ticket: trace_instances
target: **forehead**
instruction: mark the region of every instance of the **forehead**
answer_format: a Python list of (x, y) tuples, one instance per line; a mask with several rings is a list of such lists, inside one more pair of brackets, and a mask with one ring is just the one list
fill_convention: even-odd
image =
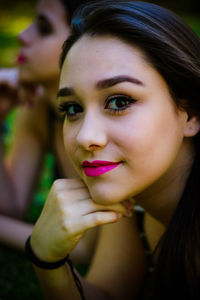
[(65, 8), (62, 4), (61, 0), (40, 0), (38, 3), (36, 10), (36, 13), (39, 14), (43, 14), (49, 18), (52, 22), (58, 22), (58, 20), (66, 22), (67, 18), (67, 14)]
[(67, 81), (70, 85), (77, 80), (81, 79), (82, 75), (95, 80), (107, 77), (112, 77), (118, 75), (118, 74), (135, 75), (142, 77), (145, 70), (152, 70), (156, 71), (150, 63), (148, 63), (142, 51), (137, 47), (124, 42), (117, 38), (110, 36), (92, 36), (85, 35), (76, 42), (69, 51), (65, 59), (62, 69), (60, 83), (64, 85)]

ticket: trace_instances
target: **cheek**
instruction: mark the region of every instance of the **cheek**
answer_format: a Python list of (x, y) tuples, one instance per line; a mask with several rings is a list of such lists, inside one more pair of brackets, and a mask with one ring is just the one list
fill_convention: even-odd
[(41, 53), (39, 61), (41, 66), (44, 66), (44, 72), (46, 69), (46, 72), (53, 70), (59, 71), (59, 59), (61, 52), (60, 47), (55, 47), (55, 44), (53, 47), (51, 46), (48, 47), (49, 51), (46, 51), (46, 50)]
[(63, 135), (65, 151), (66, 151), (70, 158), (71, 159), (73, 160), (76, 149), (76, 131), (70, 127), (68, 125), (67, 127), (66, 121), (64, 121), (63, 130)]
[(126, 123), (116, 127), (115, 142), (120, 148), (122, 154), (129, 164), (142, 172), (153, 168), (166, 168), (167, 166), (176, 156), (183, 139), (183, 128), (177, 119), (171, 114), (148, 114), (145, 119), (144, 115), (140, 118), (135, 115), (135, 118)]
[(48, 70), (55, 69), (59, 70), (59, 58), (61, 53), (62, 45), (64, 39), (56, 39), (53, 37), (43, 37), (36, 42), (32, 49), (32, 62), (38, 67), (40, 66), (41, 70), (43, 67), (43, 71)]

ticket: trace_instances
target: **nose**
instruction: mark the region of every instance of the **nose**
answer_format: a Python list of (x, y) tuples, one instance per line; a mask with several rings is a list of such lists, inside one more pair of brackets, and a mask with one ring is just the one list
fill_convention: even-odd
[(32, 38), (32, 34), (31, 34), (33, 30), (32, 28), (32, 24), (29, 26), (18, 35), (18, 40), (22, 46), (25, 46), (30, 44)]
[(81, 127), (78, 133), (76, 138), (78, 146), (84, 150), (93, 152), (94, 151), (103, 149), (106, 145), (107, 143), (107, 139), (106, 130), (104, 126), (103, 121), (101, 118), (97, 118), (97, 116), (91, 113), (86, 115), (81, 125)]

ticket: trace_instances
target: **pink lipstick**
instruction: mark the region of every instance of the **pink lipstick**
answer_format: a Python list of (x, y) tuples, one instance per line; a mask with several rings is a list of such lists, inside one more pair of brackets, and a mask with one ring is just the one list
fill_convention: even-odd
[(23, 64), (27, 62), (27, 58), (22, 54), (19, 54), (17, 57), (16, 62), (19, 64)]
[(118, 166), (122, 162), (114, 162), (106, 161), (96, 160), (92, 162), (84, 161), (82, 164), (82, 165), (84, 169), (85, 175), (88, 176), (93, 177), (101, 175), (110, 171)]

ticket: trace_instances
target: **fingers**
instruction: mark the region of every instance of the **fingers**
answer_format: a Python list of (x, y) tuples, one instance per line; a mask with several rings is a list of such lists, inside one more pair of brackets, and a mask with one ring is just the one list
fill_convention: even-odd
[(78, 190), (72, 189), (70, 192), (65, 190), (58, 191), (56, 195), (57, 201), (62, 207), (68, 209), (72, 208), (72, 209), (80, 211), (82, 209), (80, 208), (85, 208), (85, 211), (92, 209), (92, 207), (89, 207), (88, 202), (90, 203), (93, 201), (91, 201), (89, 193), (87, 189), (83, 187), (84, 188), (79, 188)]
[(113, 211), (108, 211), (104, 212), (100, 211), (101, 212), (95, 212), (81, 217), (77, 223), (73, 224), (73, 226), (70, 231), (71, 233), (76, 235), (77, 233), (81, 234), (90, 229), (101, 225), (117, 222), (122, 216), (121, 214)]
[[(106, 205), (96, 204), (96, 203), (92, 201), (92, 199), (88, 197), (88, 194), (85, 194), (85, 200), (83, 199), (85, 201), (80, 200), (80, 201), (78, 204), (78, 209), (81, 216), (82, 216), (96, 212), (103, 211), (101, 212), (112, 211), (122, 214), (124, 216), (130, 216), (130, 209), (121, 204), (110, 205)], [(77, 203), (73, 203), (75, 204), (72, 204), (72, 209), (77, 210)], [(68, 209), (68, 206), (67, 207)]]
[(53, 188), (55, 188), (57, 190), (66, 190), (71, 189), (69, 190), (83, 188), (87, 188), (84, 182), (80, 179), (76, 179), (78, 178), (74, 179), (61, 179), (55, 180), (53, 184)]
[(88, 189), (83, 181), (79, 179), (60, 179), (55, 181), (51, 193), (52, 197), (65, 212), (67, 216), (82, 216), (98, 211), (114, 211), (128, 217), (131, 215), (131, 211), (133, 208), (133, 204), (129, 200), (119, 203), (108, 205), (98, 204), (92, 200)]
[(35, 241), (34, 245), (41, 258), (56, 260), (56, 258), (63, 257), (74, 249), (80, 239), (86, 231), (92, 228), (106, 224), (117, 222), (121, 217), (130, 215), (130, 211), (132, 207), (129, 200), (127, 200), (122, 203), (118, 203), (110, 205), (103, 205), (96, 203), (92, 200), (88, 189), (84, 182), (80, 179), (60, 179), (55, 181), (49, 194), (42, 212), (36, 224), (32, 235)]

